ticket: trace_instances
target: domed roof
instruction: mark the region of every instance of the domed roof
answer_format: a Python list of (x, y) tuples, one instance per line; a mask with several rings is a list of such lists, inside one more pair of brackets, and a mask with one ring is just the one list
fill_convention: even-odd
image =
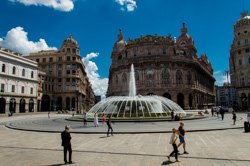
[(243, 11), (245, 12), (241, 13), (241, 18), (237, 20), (239, 21), (244, 20), (250, 20), (250, 16), (248, 16), (248, 12), (247, 11)]
[(65, 45), (69, 46), (67, 45), (74, 46), (78, 47), (78, 42), (71, 36), (73, 35), (69, 35), (69, 37), (68, 38), (64, 40), (63, 45), (62, 43), (63, 47)]
[(124, 38), (121, 30), (120, 28), (120, 33), (118, 35), (118, 39), (114, 45), (114, 51), (120, 51), (124, 49), (127, 43), (124, 41)]

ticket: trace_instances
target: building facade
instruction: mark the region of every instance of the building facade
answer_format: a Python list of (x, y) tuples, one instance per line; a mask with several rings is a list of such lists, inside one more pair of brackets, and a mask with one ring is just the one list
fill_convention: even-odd
[(239, 18), (234, 26), (234, 38), (231, 46), (230, 53), (230, 58), (229, 58), (231, 82), (232, 86), (236, 88), (236, 92), (238, 97), (238, 102), (240, 109), (245, 110), (249, 108), (250, 108), (250, 16), (248, 16), (247, 12), (243, 12), (240, 18)]
[(237, 100), (236, 91), (234, 87), (230, 86), (230, 84), (225, 84), (222, 86), (217, 86), (215, 87), (216, 93), (216, 104), (217, 106), (230, 107), (235, 107), (236, 109), (238, 101)]
[(67, 39), (64, 40), (60, 50), (57, 51), (53, 50), (45, 51), (41, 51), (37, 53), (33, 53), (26, 57), (37, 62), (39, 67), (39, 71), (38, 108), (39, 111), (47, 111), (64, 110), (82, 112), (88, 111), (95, 103), (95, 97), (92, 89), (91, 84), (87, 76), (85, 71), (85, 67), (81, 59), (79, 46), (76, 40), (70, 35)]
[(193, 40), (187, 33), (187, 29), (184, 23), (181, 29), (181, 34), (177, 39), (173, 39), (171, 35), (167, 36), (149, 35), (141, 37), (137, 39), (130, 39), (126, 42), (121, 31), (118, 36), (118, 39), (114, 45), (111, 57), (112, 58), (112, 62), (109, 73), (109, 82), (107, 96), (111, 96), (128, 95), (129, 79), (130, 65), (134, 63), (137, 95), (151, 95), (153, 94), (166, 97), (176, 102), (184, 109), (197, 108), (204, 108), (205, 106), (214, 105), (215, 100), (214, 85), (215, 80), (213, 76), (213, 69), (205, 54), (201, 55), (201, 57), (197, 57), (196, 53), (197, 53)]
[(5, 114), (10, 112), (14, 113), (35, 112), (37, 111), (37, 105), (38, 73), (38, 64), (35, 62), (24, 57), (17, 53), (15, 53), (10, 50), (4, 48), (0, 48), (0, 106), (0, 114)]

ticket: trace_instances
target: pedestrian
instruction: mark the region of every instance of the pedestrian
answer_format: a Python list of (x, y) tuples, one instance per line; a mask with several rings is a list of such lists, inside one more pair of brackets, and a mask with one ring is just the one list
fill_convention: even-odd
[(50, 110), (48, 113), (48, 118), (49, 120), (51, 116), (50, 115)]
[(113, 136), (113, 131), (111, 119), (111, 118), (110, 114), (107, 121), (108, 130), (107, 133), (107, 137), (109, 137), (109, 133), (111, 129), (111, 136)]
[(98, 121), (98, 114), (96, 112), (94, 115), (94, 126), (97, 127), (98, 127), (99, 122)]
[(214, 107), (212, 107), (211, 110), (212, 118), (214, 115)]
[(87, 126), (87, 114), (85, 113), (84, 112), (83, 119), (84, 126)]
[(220, 107), (217, 107), (216, 110), (217, 118), (219, 118), (219, 115)]
[(180, 143), (178, 144), (178, 148), (182, 145), (183, 145), (184, 153), (182, 154), (189, 154), (186, 150), (185, 136), (184, 138), (185, 134), (185, 132), (186, 132), (184, 128), (184, 123), (182, 122), (180, 122), (180, 125), (178, 129), (179, 133), (179, 137)]
[(237, 116), (236, 115), (235, 111), (232, 111), (233, 118), (232, 116), (233, 121), (233, 125), (235, 125)]
[(250, 111), (248, 111), (247, 116), (247, 120), (250, 124)]
[(220, 112), (222, 120), (224, 120), (224, 111), (222, 107), (220, 107)]
[(103, 112), (102, 119), (102, 124), (104, 125), (106, 122), (106, 117), (104, 113)]
[(174, 155), (175, 155), (176, 162), (179, 162), (178, 157), (178, 149), (176, 144), (177, 140), (178, 131), (174, 128), (172, 130), (172, 134), (170, 140), (170, 142), (168, 143), (172, 144), (173, 148), (173, 151), (167, 156), (168, 158), (169, 161), (170, 159), (170, 157)]
[(175, 111), (171, 110), (171, 119), (173, 122), (174, 118), (174, 112)]
[[(71, 136), (69, 130), (69, 126), (66, 125), (65, 128), (65, 130), (61, 133), (62, 145), (64, 148), (64, 161), (66, 165), (68, 162), (70, 164), (74, 163), (72, 161), (72, 153), (71, 140)], [(69, 162), (67, 160), (67, 150), (69, 153)]]

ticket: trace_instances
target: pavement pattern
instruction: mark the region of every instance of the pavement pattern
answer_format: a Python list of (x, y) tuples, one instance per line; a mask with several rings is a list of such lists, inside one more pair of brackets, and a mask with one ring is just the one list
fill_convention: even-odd
[[(83, 122), (70, 121), (64, 120), (72, 115), (67, 114), (63, 115), (57, 114), (53, 114), (50, 119), (45, 117), (47, 115), (40, 115), (28, 117), (25, 120), (21, 119), (11, 119), (3, 124), (12, 129), (17, 129), (33, 131), (56, 132), (60, 132), (66, 124), (70, 126), (72, 133), (86, 133), (84, 134), (91, 133), (106, 133), (107, 129), (107, 125), (99, 122), (99, 127), (94, 126), (93, 122), (88, 122), (88, 126), (83, 126)], [(242, 128), (244, 123), (243, 123), (246, 119), (246, 114), (240, 113), (237, 116), (237, 120), (236, 125), (233, 125), (232, 116), (231, 114), (225, 114), (224, 120), (221, 120), (221, 118), (209, 116), (209, 114), (205, 119), (185, 120), (185, 128), (190, 132), (227, 129)], [(173, 128), (179, 125), (179, 121), (164, 121), (162, 122), (117, 122), (113, 123), (113, 128), (115, 133), (124, 134), (130, 134), (137, 133), (135, 134), (144, 133), (162, 133), (171, 132)]]
[[(167, 156), (172, 150), (172, 146), (168, 143), (170, 138), (170, 133), (125, 134), (116, 134), (112, 137), (106, 137), (106, 134), (72, 134), (73, 161), (76, 162), (71, 165), (82, 166), (155, 166), (159, 165), (188, 166), (250, 166), (250, 133), (244, 133), (242, 128), (240, 129), (234, 129), (220, 130), (201, 132), (186, 132), (186, 138), (188, 155), (180, 155), (180, 162), (176, 163), (167, 161)], [(63, 165), (63, 153), (61, 145), (60, 133), (35, 132), (16, 130), (5, 128), (4, 123), (11, 121), (23, 121), (40, 118), (46, 119), (46, 115), (30, 115), (18, 116), (9, 118), (5, 117), (0, 117), (0, 166), (56, 166)], [(179, 152), (184, 152), (181, 147)], [(174, 162), (174, 157), (170, 159)], [(184, 127), (188, 130), (187, 126)]]

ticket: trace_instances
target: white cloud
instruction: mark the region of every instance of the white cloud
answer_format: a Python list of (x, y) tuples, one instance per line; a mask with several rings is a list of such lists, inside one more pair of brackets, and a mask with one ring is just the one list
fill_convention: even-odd
[(223, 84), (229, 82), (230, 84), (230, 74), (228, 75), (228, 79), (227, 81), (227, 77), (224, 72), (223, 72), (219, 70), (220, 71), (215, 71), (214, 74), (214, 76), (216, 80), (216, 85), (222, 86)]
[(137, 8), (136, 0), (115, 0), (115, 2), (119, 4), (121, 7), (120, 9), (123, 11), (126, 11), (131, 12), (135, 10), (135, 8)]
[(100, 78), (100, 75), (98, 73), (98, 68), (95, 62), (91, 61), (92, 58), (98, 57), (99, 53), (92, 53), (94, 52), (87, 54), (82, 60), (85, 66), (85, 69), (88, 77), (92, 85), (92, 87), (94, 91), (95, 95), (99, 95), (103, 98), (105, 98), (106, 93), (108, 86), (108, 78)]
[(28, 33), (24, 31), (25, 30), (21, 27), (15, 27), (17, 28), (12, 28), (11, 30), (7, 32), (7, 34), (4, 38), (0, 38), (0, 46), (14, 51), (20, 53), (24, 55), (28, 55), (29, 53), (36, 52), (43, 50), (56, 50), (56, 48), (54, 47), (49, 47), (44, 39), (40, 39), (37, 42), (29, 41), (28, 36), (27, 38)]
[(10, 0), (8, 1), (14, 2), (18, 2), (23, 4), (27, 6), (33, 5), (38, 6), (43, 6), (50, 7), (56, 10), (67, 12), (71, 11), (72, 9), (73, 11), (74, 5), (73, 0)]

